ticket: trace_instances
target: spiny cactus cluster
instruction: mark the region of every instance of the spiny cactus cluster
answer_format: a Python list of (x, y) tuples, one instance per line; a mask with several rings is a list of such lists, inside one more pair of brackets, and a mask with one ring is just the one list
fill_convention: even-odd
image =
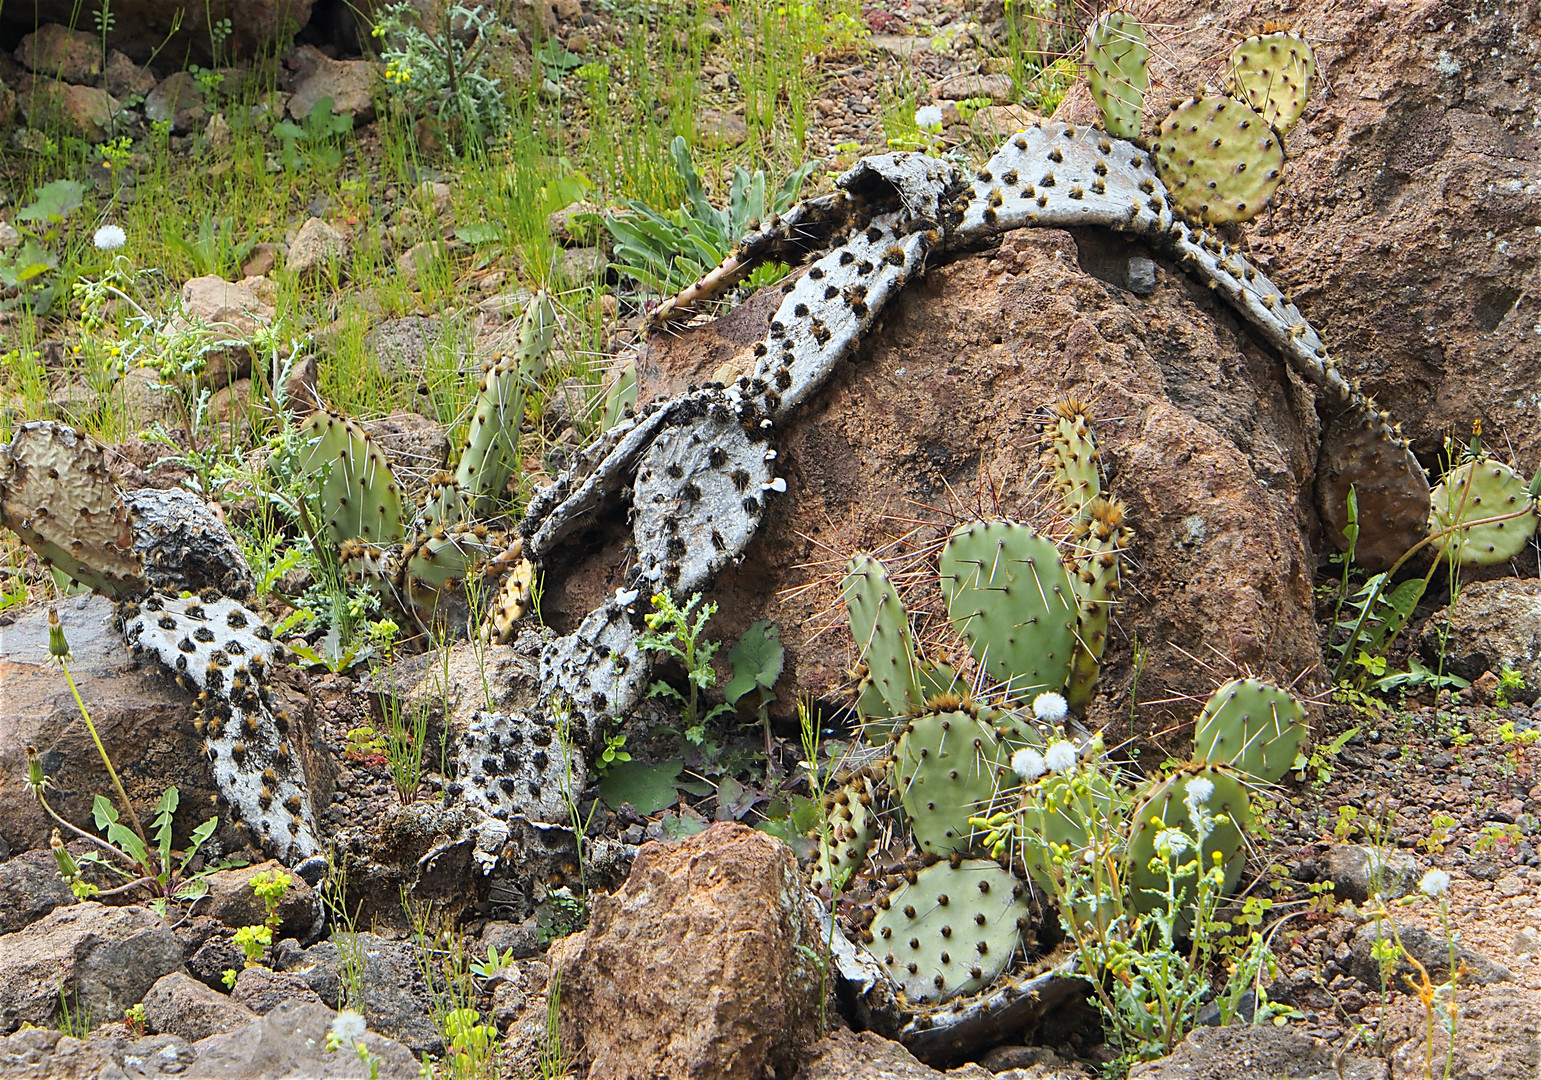
[[(1063, 693), (1084, 655), (1088, 696), (1102, 648), (1083, 639), (1079, 621), (1083, 611), (1105, 638), (1107, 606), (1116, 594), (1119, 552), (1130, 536), (1117, 505), (1102, 496), (1090, 413), (1082, 402), (1067, 400), (1056, 404), (1046, 433), (1075, 547), (1068, 554), (1024, 525), (1006, 521), (967, 521), (951, 531), (938, 557), (939, 579), (950, 621), (991, 688), (983, 704), (953, 667), (921, 658), (903, 606), (881, 562), (864, 553), (852, 559), (842, 590), (866, 673), (860, 699), (869, 741), (885, 746), (880, 763), (855, 772), (829, 799), (830, 835), (821, 839), (812, 877), (821, 888), (840, 887), (860, 867), (879, 838), (879, 814), (885, 807), (930, 865), (908, 871), (877, 900), (862, 936), (906, 1000), (923, 1006), (989, 987), (1021, 957), (1028, 922), (1027, 885), (1007, 869), (983, 859), (975, 821), (1010, 805), (1008, 793), (1017, 785), (1011, 762), (1020, 751), (1041, 752), (1060, 733), (1054, 724), (1065, 715)], [(1102, 536), (1097, 523), (1117, 514), (1116, 528)]]
[(347, 568), (425, 629), (444, 619), (450, 596), (470, 578), (489, 569), (506, 574), (487, 618), (502, 640), (527, 610), (533, 569), (522, 557), (519, 541), (481, 521), (492, 509), (519, 468), (517, 445), (527, 391), (543, 372), (556, 327), (556, 313), (550, 297), (543, 292), (533, 299), (521, 320), (516, 351), (486, 362), (466, 440), (454, 473), (435, 476), (424, 504), (409, 527), (403, 515), (400, 487), (384, 457), (357, 422), (325, 410), (311, 415), (301, 429), (309, 444), (300, 469), (316, 485), (321, 517)]
[[(1226, 68), (1227, 96), (1198, 94), (1176, 103), (1160, 125), (1150, 149), (1173, 204), (1184, 214), (1209, 225), (1250, 220), (1267, 207), (1283, 177), (1284, 138), (1303, 112), (1317, 68), (1312, 48), (1297, 32), (1283, 31), (1254, 35), (1235, 45)], [(1144, 97), (1149, 85), (1149, 49), (1143, 27), (1126, 11), (1107, 11), (1086, 31), (1085, 56), (1089, 87), (1106, 131), (1119, 138), (1139, 142)]]

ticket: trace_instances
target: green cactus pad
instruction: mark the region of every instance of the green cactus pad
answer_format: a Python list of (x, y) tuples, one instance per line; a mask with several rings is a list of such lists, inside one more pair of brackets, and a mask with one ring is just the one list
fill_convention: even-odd
[[(1174, 858), (1165, 871), (1157, 859), (1156, 839), (1163, 829), (1179, 829), (1194, 843), (1197, 836), (1185, 802), (1190, 782), (1207, 779), (1215, 787), (1206, 804), (1221, 819), (1202, 845), (1203, 865), (1213, 866), (1217, 854), (1224, 873), (1223, 893), (1233, 893), (1246, 866), (1244, 831), (1250, 818), (1250, 801), (1237, 775), (1217, 765), (1180, 771), (1157, 785), (1136, 809), (1129, 842), (1129, 875), (1134, 909), (1147, 913), (1164, 905), (1163, 896), (1177, 865), (1193, 861), (1191, 848), (1182, 858)], [(1175, 876), (1175, 891), (1180, 903), (1191, 904), (1196, 875), (1193, 871)]]
[(916, 872), (913, 878), (879, 900), (866, 945), (911, 1002), (938, 1003), (988, 986), (1008, 969), (1019, 952), (1022, 934), (1031, 919), (1027, 887), (993, 861), (963, 859), (956, 868), (949, 862), (939, 862)]
[(1277, 783), (1292, 766), (1307, 731), (1303, 707), (1288, 692), (1270, 684), (1252, 679), (1235, 679), (1215, 690), (1196, 722), (1194, 755), (1197, 760), (1230, 766), (1263, 783)]
[(1464, 463), (1446, 475), (1431, 493), (1430, 531), (1435, 533), (1468, 523), (1511, 514), (1528, 508), (1528, 512), (1505, 520), (1464, 528), (1449, 537), (1444, 546), (1449, 558), (1464, 564), (1482, 566), (1504, 563), (1518, 555), (1537, 531), (1536, 504), (1527, 491), (1527, 483), (1512, 468), (1490, 457)]
[(1054, 419), (1049, 431), (1050, 452), (1049, 456), (1062, 497), (1063, 510), (1073, 522), (1081, 520), (1089, 503), (1101, 495), (1101, 480), (1098, 466), (1099, 458), (1093, 431), (1093, 419), (1090, 409), (1078, 398), (1068, 397), (1056, 402), (1051, 408)]
[(1087, 30), (1085, 41), (1085, 59), (1089, 89), (1101, 115), (1105, 131), (1119, 138), (1134, 139), (1139, 138), (1144, 97), (1149, 87), (1148, 59), (1150, 53), (1144, 29), (1134, 17), (1122, 11), (1109, 11), (1100, 16)]
[(1153, 148), (1158, 170), (1174, 205), (1189, 215), (1211, 224), (1246, 221), (1263, 211), (1281, 181), (1284, 160), (1283, 149), (1267, 122), (1249, 106), (1231, 97), (1195, 97), (1180, 104), (1162, 123)]
[(357, 422), (339, 414), (324, 410), (313, 413), (300, 426), (300, 432), (311, 444), (301, 459), (300, 472), (319, 485), (319, 496), (327, 530), (336, 545), (356, 538), (383, 545), (403, 538), (401, 493), (386, 459)]
[(1044, 690), (1061, 690), (1067, 680), (1076, 639), (1076, 615), (1073, 585), (1054, 545), (1023, 525), (1002, 521), (978, 521), (955, 528), (943, 549), (938, 568), (950, 620), (991, 677), (1005, 685), (1008, 698), (1023, 701)]
[(842, 586), (842, 595), (848, 608), (850, 627), (862, 661), (867, 665), (868, 675), (890, 718), (902, 716), (923, 704), (923, 695), (919, 683), (918, 662), (907, 614), (881, 562), (870, 555), (860, 554), (852, 559)]
[(968, 819), (988, 815), (1001, 790), (1015, 779), (1009, 777), (1000, 740), (989, 725), (966, 712), (927, 713), (906, 723), (894, 756), (895, 788), (910, 822), (915, 841), (923, 851), (940, 856), (969, 851), (974, 831)]
[(1289, 31), (1262, 34), (1249, 37), (1236, 45), (1231, 54), (1226, 75), (1227, 88), (1231, 95), (1256, 110), (1282, 137), (1291, 130), (1302, 114), (1311, 91), (1317, 67), (1312, 47), (1299, 33)]
[(854, 774), (839, 788), (826, 798), (825, 809), (829, 823), (828, 851), (820, 843), (813, 870), (813, 882), (816, 887), (839, 884), (843, 889), (850, 876), (859, 871), (881, 830), (878, 782), (871, 771), (864, 769)]
[(1121, 554), (1132, 540), (1133, 531), (1124, 525), (1125, 509), (1119, 501), (1098, 497), (1086, 505), (1083, 519), (1077, 522), (1073, 536), (1073, 579), (1078, 605), (1078, 636), (1066, 693), (1067, 701), (1072, 708), (1082, 709), (1090, 700), (1096, 684), (1105, 647), (1112, 608), (1120, 589)]
[(436, 527), (405, 545), (399, 560), (397, 594), (409, 604), (422, 624), (429, 624), (445, 590), (461, 583), (503, 547), (506, 539), (501, 532), (484, 527), (462, 524), (448, 528)]
[(526, 390), (545, 372), (545, 358), (550, 349), (556, 328), (556, 312), (548, 293), (542, 291), (529, 303), (518, 330), (519, 343), (515, 351), (487, 362), (473, 413), (466, 444), (455, 472), (455, 480), (469, 498), (470, 513), (483, 515), (493, 508), (519, 467), (518, 445), (525, 407)]

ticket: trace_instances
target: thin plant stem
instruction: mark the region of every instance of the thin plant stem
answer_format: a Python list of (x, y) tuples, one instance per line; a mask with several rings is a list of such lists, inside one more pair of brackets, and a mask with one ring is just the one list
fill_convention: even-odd
[(124, 811), (136, 833), (145, 845), (147, 853), (151, 850), (146, 834), (109, 757), (69, 670), (67, 661), (62, 656), (59, 660), (60, 667), (76, 701), (87, 728), (110, 777)]

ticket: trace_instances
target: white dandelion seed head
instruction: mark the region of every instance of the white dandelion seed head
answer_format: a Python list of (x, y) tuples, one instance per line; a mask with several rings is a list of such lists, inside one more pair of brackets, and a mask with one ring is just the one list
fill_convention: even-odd
[(1038, 695), (1033, 699), (1032, 708), (1037, 719), (1044, 722), (1057, 723), (1064, 719), (1068, 712), (1068, 703), (1062, 695), (1054, 692), (1046, 692)]
[(1180, 856), (1192, 846), (1192, 839), (1180, 829), (1166, 828), (1159, 831), (1155, 838), (1155, 849), (1167, 857)]
[(928, 105), (917, 108), (914, 119), (916, 126), (923, 129), (933, 128), (942, 126), (944, 119), (944, 114), (938, 106)]
[(1076, 766), (1078, 755), (1075, 745), (1067, 740), (1058, 740), (1049, 746), (1044, 756), (1044, 760), (1048, 769), (1057, 772), (1068, 772)]
[(1197, 804), (1206, 804), (1214, 793), (1215, 787), (1212, 781), (1203, 777), (1194, 777), (1187, 782), (1186, 787), (1187, 796)]
[(1421, 892), (1430, 897), (1437, 897), (1445, 893), (1451, 882), (1451, 877), (1447, 872), (1437, 869), (1430, 869), (1421, 878), (1419, 887)]
[(331, 1024), (330, 1031), (333, 1036), (345, 1045), (352, 1046), (363, 1040), (367, 1029), (365, 1018), (356, 1011), (344, 1010), (338, 1012)]
[(95, 231), (93, 241), (96, 248), (104, 251), (117, 250), (126, 244), (126, 233), (120, 226), (108, 224), (102, 226)]
[(1012, 770), (1024, 781), (1034, 781), (1048, 770), (1044, 757), (1034, 749), (1024, 748), (1015, 752), (1011, 759)]

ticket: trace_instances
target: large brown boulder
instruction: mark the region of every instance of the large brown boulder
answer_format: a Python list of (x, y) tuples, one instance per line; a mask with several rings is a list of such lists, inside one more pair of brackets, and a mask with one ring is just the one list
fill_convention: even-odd
[(614, 895), (593, 897), (588, 928), (554, 945), (547, 959), (560, 980), (562, 1041), (589, 1062), (588, 1080), (752, 1080), (791, 1074), (800, 1050), (817, 1038), (819, 971), (814, 959), (821, 946), (816, 920), (805, 897), (793, 855), (780, 841), (736, 823), (719, 823), (677, 844), (650, 843), (641, 847), (626, 883)]
[[(1420, 456), (1432, 466), (1448, 427), (1463, 436), (1480, 417), (1491, 445), (1521, 448), (1524, 467), (1532, 470), (1541, 436), (1541, 404), (1536, 395), (1541, 237), (1541, 130), (1537, 126), (1538, 81), (1535, 44), (1541, 37), (1541, 9), (1531, 2), (1479, 6), (1423, 0), (1400, 4), (1306, 0), (1289, 8), (1288, 21), (1314, 42), (1321, 70), (1314, 96), (1286, 144), (1291, 158), (1277, 207), (1246, 228), (1250, 248), (1320, 329), (1346, 373), (1363, 377), (1366, 388), (1402, 422)], [(1155, 0), (1146, 22), (1181, 26), (1161, 50), (1176, 68), (1169, 81), (1184, 90), (1207, 77), (1216, 83), (1230, 46), (1274, 13), (1244, 0)]]
[[(222, 33), (224, 20), (229, 20), (229, 35), (223, 41), (221, 58), (251, 58), (276, 45), (285, 46), (310, 19), (314, 0), (112, 0), (113, 26), (106, 43), (144, 64), (157, 52), (206, 64), (215, 59), (211, 53), (212, 27)], [(36, 0), (25, 5), (11, 4), (0, 6), (0, 27), (10, 39), (54, 23), (68, 25), (75, 18), (75, 31), (90, 33), (93, 28), (90, 15), (76, 0)]]
[[(709, 633), (731, 640), (757, 618), (779, 624), (791, 680), (816, 696), (843, 701), (857, 653), (839, 603), (839, 577), (851, 551), (886, 549), (920, 522), (942, 522), (909, 546), (944, 533), (950, 519), (1004, 513), (1058, 530), (1036, 430), (1044, 405), (1070, 392), (1093, 400), (1110, 489), (1128, 504), (1135, 537), (1125, 562), (1123, 601), (1115, 611), (1104, 679), (1126, 717), (1137, 639), (1144, 658), (1137, 689), (1140, 701), (1206, 693), (1236, 664), (1288, 681), (1319, 662), (1312, 608), (1313, 543), (1319, 528), (1310, 495), (1319, 428), (1310, 393), (1214, 296), (1152, 253), (1101, 233), (1026, 230), (1006, 235), (1000, 249), (937, 267), (896, 301), (856, 355), (777, 440), (779, 472), (788, 482), (738, 569), (721, 576), (711, 594), (722, 606)], [(638, 367), (643, 399), (711, 378), (714, 370), (760, 336), (779, 294), (771, 290), (717, 322), (677, 336), (655, 335)], [(620, 582), (624, 551), (616, 542), (590, 553), (544, 600), (545, 613), (578, 619)], [(1142, 726), (1192, 719), (1197, 707), (1182, 703), (1139, 710)], [(934, 579), (908, 602), (939, 613)], [(1143, 292), (1128, 291), (1131, 269)]]

